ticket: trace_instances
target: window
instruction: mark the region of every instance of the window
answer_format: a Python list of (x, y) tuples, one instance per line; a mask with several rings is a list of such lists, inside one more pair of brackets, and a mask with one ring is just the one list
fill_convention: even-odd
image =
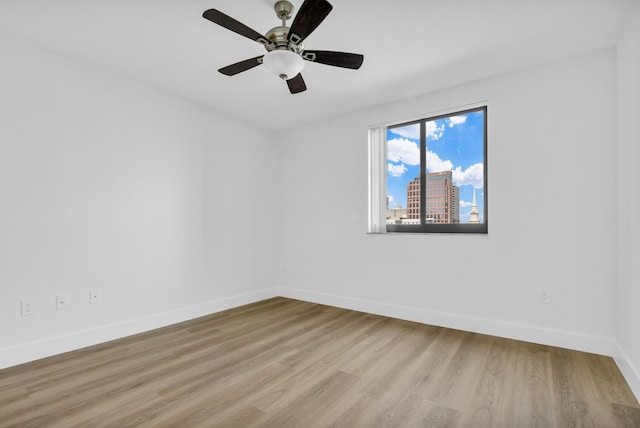
[(370, 202), (369, 231), (373, 233), (396, 232), (423, 233), (488, 233), (487, 204), (487, 110), (486, 106), (370, 130), (369, 147), (370, 174), (369, 179)]

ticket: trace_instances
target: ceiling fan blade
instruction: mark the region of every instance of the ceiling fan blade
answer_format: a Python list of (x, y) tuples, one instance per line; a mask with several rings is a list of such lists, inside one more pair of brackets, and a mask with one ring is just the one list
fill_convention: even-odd
[(327, 0), (304, 0), (304, 1), (293, 21), (288, 34), (288, 41), (298, 44), (302, 42), (306, 37), (312, 33), (331, 11), (333, 7)]
[(262, 60), (263, 56), (260, 56), (253, 58), (242, 61), (229, 65), (218, 70), (219, 72), (228, 76), (232, 76), (250, 69), (262, 64)]
[(363, 62), (364, 56), (360, 54), (330, 51), (316, 50), (305, 50), (301, 56), (306, 60), (338, 67), (354, 69), (359, 69)]
[(292, 95), (293, 94), (299, 93), (304, 91), (307, 89), (303, 78), (301, 74), (300, 73), (295, 77), (286, 81), (290, 91)]
[(236, 33), (255, 41), (264, 45), (268, 45), (269, 41), (265, 37), (254, 30), (216, 9), (210, 9), (203, 12), (203, 17), (211, 21)]

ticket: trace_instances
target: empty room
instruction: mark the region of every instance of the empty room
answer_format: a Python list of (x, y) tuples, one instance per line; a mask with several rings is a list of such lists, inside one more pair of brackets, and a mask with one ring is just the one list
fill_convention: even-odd
[(372, 0), (212, 0), (206, 1), (2, 0), (0, 10), (0, 427), (612, 427), (640, 427), (640, 56), (640, 0)]

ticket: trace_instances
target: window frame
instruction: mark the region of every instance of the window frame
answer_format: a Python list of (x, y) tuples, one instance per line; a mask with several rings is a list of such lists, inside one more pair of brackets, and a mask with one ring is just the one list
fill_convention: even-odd
[[(424, 216), (420, 215), (420, 224), (386, 224), (386, 233), (455, 234), (488, 234), (488, 137), (488, 109), (486, 105), (460, 110), (386, 126), (385, 131), (385, 142), (387, 130), (420, 123), (420, 213), (425, 213), (426, 201), (426, 123), (444, 118), (482, 111), (483, 115), (483, 207), (482, 217), (483, 222), (478, 224), (460, 223), (447, 223), (443, 224), (431, 223), (426, 223)], [(386, 161), (384, 175), (386, 181), (387, 176)], [(389, 153), (385, 152), (385, 161)]]

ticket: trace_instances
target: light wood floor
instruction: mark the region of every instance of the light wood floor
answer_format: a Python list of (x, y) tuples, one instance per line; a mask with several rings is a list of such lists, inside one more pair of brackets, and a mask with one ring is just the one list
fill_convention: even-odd
[(172, 427), (491, 427), (592, 427), (597, 428), (640, 427), (640, 406), (611, 358), (607, 357), (453, 330), (282, 298), (276, 298), (131, 337), (18, 366), (0, 371), (0, 427), (122, 427), (137, 426)]

